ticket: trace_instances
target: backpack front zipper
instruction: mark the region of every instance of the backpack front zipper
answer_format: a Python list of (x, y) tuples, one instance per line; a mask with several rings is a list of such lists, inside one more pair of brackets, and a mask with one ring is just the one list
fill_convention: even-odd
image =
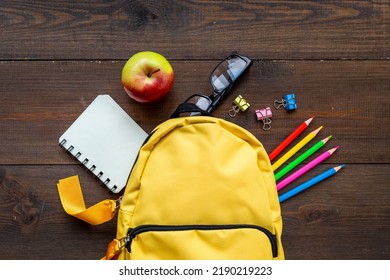
[(248, 224), (243, 224), (221, 225), (156, 225), (150, 224), (148, 225), (142, 225), (134, 228), (130, 228), (125, 239), (125, 246), (129, 253), (131, 252), (131, 245), (132, 241), (137, 235), (145, 232), (156, 231), (177, 231), (200, 230), (220, 230), (243, 229), (255, 229), (260, 231), (265, 234), (268, 238), (271, 244), (273, 257), (277, 257), (278, 254), (277, 249), (277, 245), (276, 236), (272, 234), (269, 230), (260, 226)]

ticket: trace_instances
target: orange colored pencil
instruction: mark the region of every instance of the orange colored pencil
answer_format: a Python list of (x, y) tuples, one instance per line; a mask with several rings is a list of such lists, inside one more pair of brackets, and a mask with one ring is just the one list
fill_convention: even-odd
[(283, 150), (297, 137), (307, 128), (310, 123), (314, 118), (314, 116), (312, 116), (312, 117), (305, 121), (299, 126), (283, 141), (279, 144), (279, 146), (274, 149), (269, 155), (269, 157), (270, 161), (271, 161), (277, 157), (282, 151)]

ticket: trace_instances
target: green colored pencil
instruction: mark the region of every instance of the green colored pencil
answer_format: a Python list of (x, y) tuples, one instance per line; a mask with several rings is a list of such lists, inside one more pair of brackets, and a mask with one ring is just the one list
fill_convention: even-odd
[(281, 170), (275, 174), (275, 179), (276, 181), (283, 177), (285, 175), (295, 167), (310, 156), (311, 155), (325, 145), (332, 136), (332, 135), (329, 136), (319, 141), (301, 155)]

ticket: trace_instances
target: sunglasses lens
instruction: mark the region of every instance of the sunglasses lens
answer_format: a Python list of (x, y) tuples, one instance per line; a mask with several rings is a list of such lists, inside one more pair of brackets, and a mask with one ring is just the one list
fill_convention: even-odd
[(211, 83), (215, 91), (219, 92), (225, 89), (240, 76), (245, 69), (247, 64), (245, 60), (238, 56), (232, 56), (221, 63), (214, 71), (211, 76)]
[(200, 95), (194, 95), (187, 100), (188, 103), (192, 103), (196, 105), (201, 109), (206, 111), (209, 107), (211, 103), (211, 99), (206, 96)]

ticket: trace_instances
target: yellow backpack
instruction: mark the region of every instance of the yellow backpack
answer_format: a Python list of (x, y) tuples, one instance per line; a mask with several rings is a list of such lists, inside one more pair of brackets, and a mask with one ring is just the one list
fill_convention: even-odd
[[(242, 259), (285, 259), (281, 240), (282, 220), (274, 176), (268, 156), (261, 143), (251, 133), (239, 126), (225, 120), (208, 116), (190, 116), (170, 119), (161, 124), (152, 132), (139, 152), (138, 158), (132, 170), (117, 213), (117, 236), (108, 246), (105, 259), (129, 259), (133, 260), (158, 259), (194, 260), (199, 259)], [(113, 211), (107, 210), (108, 220), (114, 216), (115, 203), (103, 202)]]

